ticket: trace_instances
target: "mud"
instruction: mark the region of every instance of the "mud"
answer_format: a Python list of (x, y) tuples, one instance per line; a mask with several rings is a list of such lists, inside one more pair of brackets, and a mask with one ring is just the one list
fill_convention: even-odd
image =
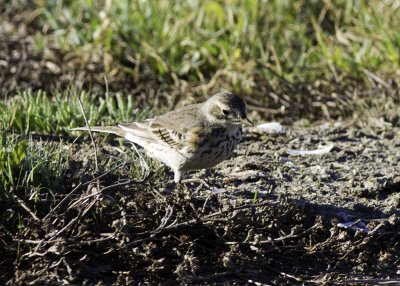
[[(106, 165), (98, 184), (93, 178), (93, 150), (88, 141), (73, 145), (75, 155), (65, 176), (65, 184), (54, 202), (44, 200), (36, 212), (40, 222), (27, 215), (24, 219), (26, 227), (13, 237), (6, 237), (9, 243), (2, 265), (2, 280), (11, 285), (40, 285), (81, 284), (85, 285), (190, 284), (237, 285), (261, 283), (267, 285), (332, 285), (340, 283), (351, 285), (368, 285), (374, 282), (399, 282), (400, 259), (399, 184), (400, 135), (398, 129), (378, 120), (373, 124), (338, 123), (305, 128), (297, 126), (287, 127), (285, 135), (265, 135), (257, 129), (246, 129), (245, 138), (233, 157), (213, 169), (211, 173), (195, 172), (191, 176), (205, 179), (210, 188), (194, 183), (184, 187), (171, 184), (172, 174), (165, 168), (157, 169), (158, 164), (151, 165), (149, 169), (140, 167), (140, 159), (132, 153), (118, 151), (119, 147), (112, 142), (100, 142), (99, 160)], [(321, 155), (292, 156), (290, 150), (313, 150), (333, 143), (331, 152)], [(134, 169), (140, 173), (136, 178), (129, 174)], [(131, 161), (119, 167), (123, 160)], [(15, 252), (18, 247), (19, 253), (15, 261)]]

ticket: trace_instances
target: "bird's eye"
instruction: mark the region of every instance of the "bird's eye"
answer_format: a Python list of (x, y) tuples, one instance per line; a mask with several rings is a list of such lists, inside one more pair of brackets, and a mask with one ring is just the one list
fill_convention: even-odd
[(229, 110), (223, 109), (222, 111), (224, 115), (229, 115), (230, 114)]

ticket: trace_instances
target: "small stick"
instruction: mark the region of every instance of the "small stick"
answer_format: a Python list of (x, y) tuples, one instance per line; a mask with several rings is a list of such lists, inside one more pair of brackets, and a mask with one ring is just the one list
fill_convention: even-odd
[[(99, 170), (98, 165), (98, 161), (97, 146), (95, 141), (89, 124), (84, 110), (82, 102), (79, 96), (78, 95), (78, 100), (82, 114), (84, 118), (86, 125), (88, 129), (91, 140), (92, 141), (95, 154), (95, 170), (96, 174), (97, 174)], [(98, 179), (96, 180), (97, 190), (101, 189), (100, 188), (100, 180)]]
[(66, 201), (69, 196), (70, 196), (82, 186), (82, 182), (80, 182), (76, 187), (61, 200), (54, 208), (50, 210), (42, 220), (46, 220), (55, 210), (59, 208), (61, 204), (62, 204)]
[(84, 118), (86, 125), (86, 126), (88, 129), (89, 134), (94, 147), (95, 157), (95, 162), (96, 174), (98, 171), (98, 161), (97, 146), (93, 137), (93, 135), (89, 124), (84, 110), (82, 102), (79, 96), (78, 95), (78, 100), (82, 114)]
[(32, 217), (35, 221), (39, 221), (40, 220), (35, 214), (32, 210), (30, 210), (28, 206), (23, 202), (23, 200), (17, 197), (16, 198), (17, 202), (21, 205), (21, 207), (25, 209)]

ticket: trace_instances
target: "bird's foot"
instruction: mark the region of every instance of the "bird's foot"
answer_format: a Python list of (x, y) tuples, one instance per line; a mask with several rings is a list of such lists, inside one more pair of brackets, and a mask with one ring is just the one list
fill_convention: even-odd
[(212, 188), (208, 182), (206, 182), (206, 180), (199, 178), (192, 178), (190, 179), (184, 179), (180, 181), (185, 187), (185, 188), (189, 189), (187, 185), (188, 184), (194, 183), (198, 183), (199, 185), (196, 189), (196, 191), (201, 189), (203, 186), (207, 188), (208, 189), (212, 189)]

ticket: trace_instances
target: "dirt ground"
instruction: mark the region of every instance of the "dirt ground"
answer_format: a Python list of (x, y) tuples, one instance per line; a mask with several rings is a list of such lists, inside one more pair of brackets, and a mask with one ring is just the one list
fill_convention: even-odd
[[(186, 187), (171, 183), (172, 173), (154, 163), (148, 169), (139, 157), (121, 150), (119, 144), (98, 139), (101, 171), (94, 175), (94, 152), (89, 140), (80, 140), (74, 143), (63, 141), (72, 151), (68, 167), (56, 192), (45, 189), (34, 199), (25, 194), (17, 204), (0, 203), (1, 218), (8, 216), (7, 209), (13, 209), (26, 216), (18, 218), (25, 226), (0, 225), (0, 285), (167, 285), (171, 284), (244, 285), (353, 285), (400, 284), (400, 142), (398, 113), (388, 117), (388, 121), (372, 118), (368, 121), (335, 122), (333, 117), (325, 124), (320, 123), (304, 127), (296, 121), (315, 107), (309, 102), (315, 99), (306, 89), (298, 89), (306, 97), (293, 97), (292, 106), (286, 107), (294, 112), (284, 122), (293, 122), (283, 134), (270, 135), (258, 128), (246, 129), (243, 141), (232, 158), (215, 167), (210, 174), (195, 171), (191, 176), (205, 178), (210, 187), (193, 183)], [(65, 88), (72, 84), (82, 83), (83, 88), (90, 87), (93, 93), (104, 91), (104, 77), (102, 63), (93, 59), (69, 58), (55, 50), (36, 51), (32, 46), (33, 36), (36, 30), (35, 21), (29, 22), (22, 6), (21, 11), (9, 14), (3, 13), (0, 23), (0, 98), (10, 97), (19, 90)], [(138, 85), (122, 72), (109, 79), (109, 90), (137, 94), (148, 87)], [(294, 150), (318, 150), (322, 148), (327, 154), (293, 155)], [(262, 108), (266, 102), (253, 101), (253, 109), (266, 115), (271, 109)], [(320, 111), (308, 115), (311, 122), (324, 116)], [(34, 138), (35, 144), (60, 144), (57, 140), (47, 143)], [(318, 96), (332, 94), (322, 89)], [(398, 92), (398, 84), (392, 83), (393, 91)], [(283, 103), (277, 102), (274, 107), (278, 108)], [(340, 90), (350, 90), (345, 85)], [(318, 102), (327, 102), (325, 97)]]
[[(37, 214), (42, 220), (29, 219), (29, 228), (21, 231), (7, 250), (8, 265), (13, 266), (16, 272), (4, 269), (7, 263), (2, 262), (2, 278), (9, 285), (87, 285), (200, 284), (223, 285), (375, 285), (379, 282), (400, 283), (400, 232), (399, 213), (400, 199), (399, 150), (400, 142), (399, 129), (379, 120), (371, 121), (368, 126), (346, 123), (327, 124), (305, 128), (299, 126), (286, 127), (285, 134), (269, 135), (257, 128), (246, 129), (245, 138), (233, 157), (214, 168), (210, 174), (195, 172), (191, 176), (205, 178), (211, 188), (197, 184), (188, 185), (188, 189), (171, 183), (172, 175), (167, 169), (160, 169), (154, 174), (141, 179), (117, 178), (112, 169), (100, 179), (98, 192), (96, 183), (85, 169), (89, 155), (93, 158), (93, 150), (87, 141), (73, 144), (77, 151), (65, 176), (69, 183), (65, 185), (65, 190), (56, 195), (60, 206), (51, 205)], [(298, 156), (290, 155), (293, 150), (312, 150), (334, 145), (327, 154)], [(102, 142), (99, 157), (117, 157), (119, 153), (114, 145)], [(19, 259), (14, 262), (12, 250), (18, 241)], [(132, 164), (138, 167), (140, 160), (135, 159)]]

